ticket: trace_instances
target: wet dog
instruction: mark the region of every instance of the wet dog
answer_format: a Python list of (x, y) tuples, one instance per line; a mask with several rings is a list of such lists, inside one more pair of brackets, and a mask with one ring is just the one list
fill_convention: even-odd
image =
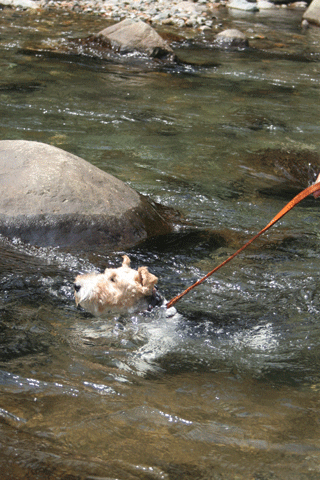
[[(314, 198), (318, 198), (320, 195), (320, 191), (316, 192), (313, 193)], [(320, 181), (320, 174), (319, 174), (315, 182), (313, 183), (319, 183)]]
[(76, 306), (80, 305), (95, 316), (104, 316), (109, 312), (120, 313), (150, 310), (154, 307), (163, 303), (163, 299), (156, 290), (155, 286), (158, 281), (157, 277), (149, 272), (147, 267), (142, 266), (136, 270), (130, 269), (130, 259), (126, 254), (123, 258), (122, 266), (116, 269), (108, 268), (102, 274), (96, 273), (91, 273), (78, 275), (74, 282), (74, 291)]

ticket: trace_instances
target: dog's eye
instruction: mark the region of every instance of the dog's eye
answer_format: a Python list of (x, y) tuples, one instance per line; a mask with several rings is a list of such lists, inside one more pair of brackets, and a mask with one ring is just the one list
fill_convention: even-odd
[(112, 282), (116, 282), (116, 274), (114, 274), (110, 277), (110, 281)]
[(81, 288), (82, 287), (78, 284), (74, 283), (74, 289), (76, 292), (80, 292), (79, 291)]

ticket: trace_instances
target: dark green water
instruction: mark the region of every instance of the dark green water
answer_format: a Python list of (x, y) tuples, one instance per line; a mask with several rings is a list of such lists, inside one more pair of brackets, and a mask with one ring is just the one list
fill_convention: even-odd
[[(270, 221), (289, 199), (308, 184), (308, 163), (320, 154), (319, 91), (319, 30), (300, 31), (301, 12), (284, 12), (221, 18), (226, 26), (232, 25), (248, 33), (252, 47), (248, 52), (230, 52), (214, 50), (211, 35), (196, 37), (193, 42), (175, 45), (176, 54), (189, 62), (220, 64), (210, 68), (169, 68), (136, 59), (109, 60), (73, 55), (35, 54), (29, 49), (97, 32), (107, 23), (99, 18), (50, 13), (42, 14), (17, 13), (0, 11), (0, 139), (29, 139), (52, 144), (82, 157), (163, 204), (178, 209), (189, 223), (191, 229), (140, 245), (126, 252), (95, 251), (72, 254), (55, 249), (40, 249), (1, 239), (0, 265), (0, 462), (3, 479), (164, 479), (275, 480), (320, 478), (320, 354), (319, 241), (320, 203), (311, 197), (298, 206), (263, 238), (177, 305), (179, 314), (166, 320), (162, 311), (121, 319), (97, 320), (74, 308), (71, 282), (78, 272), (119, 264), (123, 253), (130, 255), (134, 267), (145, 265), (160, 278), (159, 289), (169, 299), (209, 271)], [(276, 164), (279, 158), (287, 158), (301, 175), (300, 181)], [(268, 149), (268, 156), (257, 154)]]

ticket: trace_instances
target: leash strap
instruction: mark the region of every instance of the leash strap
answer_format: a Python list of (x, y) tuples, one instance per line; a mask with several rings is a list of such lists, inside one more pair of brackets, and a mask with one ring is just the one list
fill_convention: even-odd
[(277, 222), (285, 215), (295, 206), (305, 198), (311, 194), (315, 192), (320, 191), (320, 182), (312, 185), (308, 187), (301, 192), (297, 195), (287, 204), (280, 211), (264, 228), (239, 249), (229, 257), (200, 279), (181, 293), (172, 299), (167, 303), (166, 308), (170, 308), (184, 296), (194, 288), (202, 283), (214, 273), (229, 262), (236, 256), (240, 253), (247, 247), (255, 240)]

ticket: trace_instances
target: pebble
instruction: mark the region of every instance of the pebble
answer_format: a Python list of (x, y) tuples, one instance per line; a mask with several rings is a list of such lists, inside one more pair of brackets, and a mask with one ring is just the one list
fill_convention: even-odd
[[(250, 11), (256, 11), (271, 8), (279, 8), (279, 6), (274, 4), (267, 0), (250, 1), (244, 0), (199, 0), (195, 1), (187, 0), (79, 0), (75, 1), (63, 0), (1, 0), (0, 4), (23, 9), (32, 8), (51, 8), (69, 10), (81, 13), (88, 13), (100, 15), (106, 18), (118, 21), (127, 18), (139, 18), (154, 25), (172, 25), (181, 28), (187, 27), (192, 28), (196, 28), (202, 31), (213, 28), (214, 24), (215, 14), (217, 8), (229, 8)], [(297, 8), (306, 8), (304, 2), (296, 2)], [(283, 0), (285, 7), (288, 0)]]
[(81, 13), (88, 13), (100, 15), (107, 18), (119, 21), (129, 17), (134, 18), (139, 18), (152, 24), (164, 24), (175, 25), (179, 27), (199, 27), (214, 16), (213, 12), (217, 9), (219, 0), (207, 1), (209, 0), (200, 0), (196, 3), (189, 0), (119, 0), (79, 0), (75, 1), (63, 0), (1, 0), (1, 5), (21, 9), (40, 9), (45, 8), (65, 10), (69, 10)]

